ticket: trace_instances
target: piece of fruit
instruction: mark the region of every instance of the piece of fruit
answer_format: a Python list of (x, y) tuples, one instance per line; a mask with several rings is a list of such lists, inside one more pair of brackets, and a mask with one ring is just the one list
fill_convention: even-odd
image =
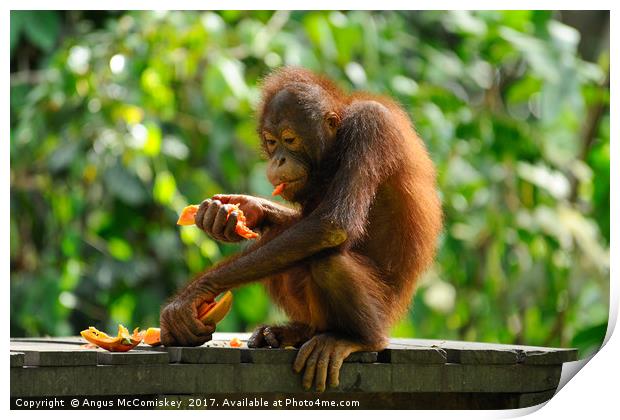
[(286, 186), (286, 183), (281, 183), (276, 186), (272, 193), (272, 196), (276, 196), (281, 194)]
[[(232, 212), (237, 212), (237, 223), (235, 227), (236, 233), (240, 236), (247, 239), (256, 239), (259, 235), (246, 226), (247, 220), (242, 210), (238, 206), (237, 204), (231, 204), (227, 216), (227, 220)], [(183, 209), (177, 221), (177, 225), (187, 226), (195, 224), (195, 216), (199, 207), (198, 205), (190, 205)]]
[(162, 344), (161, 341), (161, 337), (160, 328), (154, 328), (152, 327), (147, 329), (144, 335), (144, 342), (149, 345), (152, 346), (158, 346)]
[(222, 320), (230, 310), (232, 305), (233, 295), (231, 291), (227, 291), (218, 301), (206, 302), (200, 305), (198, 309), (198, 318), (205, 324), (216, 324)]
[(184, 208), (181, 213), (177, 221), (177, 225), (187, 226), (195, 224), (195, 216), (199, 208), (199, 205), (189, 205)]
[(258, 234), (247, 227), (246, 222), (247, 220), (242, 210), (236, 204), (232, 204), (230, 209), (227, 215), (227, 221), (231, 213), (236, 211), (238, 213), (237, 218), (237, 223), (235, 227), (235, 231), (238, 235), (247, 239), (254, 239), (258, 237)]
[(103, 332), (102, 332), (91, 326), (86, 330), (81, 331), (80, 333), (82, 337), (91, 343), (112, 352), (125, 352), (132, 349), (142, 342), (144, 331), (139, 331), (139, 328), (136, 328), (131, 335), (127, 328), (120, 324), (119, 323), (117, 337), (112, 337)]
[[(233, 296), (232, 292), (228, 291), (217, 301), (205, 302), (198, 307), (198, 318), (205, 324), (216, 324), (223, 319), (230, 309), (232, 305)], [(154, 346), (161, 345), (161, 333), (160, 328), (148, 328), (144, 334), (144, 342), (149, 345)]]
[(240, 339), (236, 337), (235, 337), (231, 339), (229, 343), (230, 347), (241, 347), (242, 345), (242, 343)]

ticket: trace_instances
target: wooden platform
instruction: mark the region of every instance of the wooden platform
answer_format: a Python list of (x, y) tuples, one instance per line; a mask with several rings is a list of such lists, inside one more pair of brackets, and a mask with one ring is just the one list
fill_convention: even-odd
[(355, 353), (348, 358), (342, 370), (340, 387), (320, 394), (303, 392), (300, 376), (293, 373), (291, 366), (297, 350), (258, 349), (227, 347), (228, 340), (234, 336), (247, 341), (248, 334), (215, 333), (213, 341), (199, 347), (152, 348), (145, 345), (126, 353), (111, 353), (104, 350), (83, 348), (84, 341), (81, 337), (11, 339), (11, 389), (12, 405), (17, 397), (140, 396), (146, 399), (172, 399), (186, 403), (198, 395), (214, 400), (256, 398), (271, 400), (282, 398), (359, 401), (359, 406), (346, 408), (423, 408), (427, 409), (482, 408), (518, 408), (538, 404), (552, 397), (557, 387), (563, 363), (576, 360), (577, 350), (462, 342), (410, 339), (392, 339), (389, 348), (379, 353)]

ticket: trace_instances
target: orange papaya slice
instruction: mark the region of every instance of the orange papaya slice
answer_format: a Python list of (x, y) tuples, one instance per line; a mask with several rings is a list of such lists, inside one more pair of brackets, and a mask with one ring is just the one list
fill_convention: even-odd
[(144, 335), (144, 342), (149, 345), (152, 346), (159, 346), (162, 344), (161, 341), (161, 337), (160, 328), (154, 328), (152, 327), (147, 329)]
[(230, 340), (229, 344), (231, 348), (232, 347), (237, 348), (242, 346), (242, 343), (240, 339), (236, 337), (234, 337)]
[(144, 332), (136, 328), (131, 335), (127, 328), (120, 324), (119, 323), (117, 337), (112, 337), (103, 332), (102, 332), (91, 326), (87, 329), (80, 332), (81, 336), (92, 344), (112, 352), (126, 352), (132, 349), (142, 342)]
[(216, 324), (222, 320), (230, 310), (232, 305), (233, 295), (231, 291), (227, 291), (218, 301), (206, 302), (200, 305), (198, 309), (198, 318), (205, 324)]
[[(235, 229), (236, 233), (242, 237), (248, 239), (256, 239), (259, 235), (246, 226), (247, 219), (242, 210), (235, 204), (231, 204), (227, 215), (227, 219), (233, 211), (238, 213)], [(195, 224), (195, 216), (199, 207), (198, 205), (190, 205), (183, 209), (177, 221), (177, 225), (187, 226)]]
[(177, 221), (177, 225), (187, 226), (195, 224), (195, 216), (199, 208), (199, 205), (189, 205), (184, 208), (181, 213)]
[(227, 220), (231, 213), (236, 211), (238, 213), (237, 218), (237, 223), (235, 227), (235, 231), (238, 235), (247, 239), (256, 239), (259, 235), (255, 232), (248, 228), (246, 224), (247, 220), (242, 210), (236, 204), (232, 204), (230, 209), (227, 215)]
[(286, 183), (281, 183), (276, 186), (272, 193), (272, 196), (276, 196), (281, 194), (286, 186)]
[[(233, 296), (232, 292), (228, 291), (217, 301), (206, 302), (200, 305), (198, 309), (198, 317), (204, 324), (216, 324), (223, 319), (228, 312), (229, 312), (232, 305)], [(144, 342), (149, 345), (153, 346), (157, 346), (161, 345), (161, 332), (160, 328), (148, 328), (144, 334)]]

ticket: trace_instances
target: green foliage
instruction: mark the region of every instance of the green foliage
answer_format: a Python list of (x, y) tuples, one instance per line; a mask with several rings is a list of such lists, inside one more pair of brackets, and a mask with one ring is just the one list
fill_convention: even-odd
[[(12, 12), (11, 17), (11, 53), (22, 35), (47, 54), (37, 80), (16, 80), (11, 87), (11, 335), (72, 334), (91, 324), (112, 331), (118, 322), (144, 327), (158, 324), (159, 306), (194, 274), (239, 249), (237, 245), (217, 244), (194, 228), (179, 228), (174, 224), (180, 208), (220, 192), (268, 195), (253, 117), (259, 94), (258, 82), (269, 70), (284, 64), (301, 65), (327, 74), (346, 87), (393, 95), (407, 109), (437, 164), (446, 221), (436, 265), (421, 281), (409, 316), (394, 328), (394, 335), (546, 345), (578, 346), (585, 354), (598, 347), (606, 330), (609, 297), (609, 123), (606, 55), (597, 63), (583, 62), (577, 51), (580, 34), (548, 12), (528, 11), (506, 12), (225, 12), (128, 12), (112, 16), (96, 29), (86, 20), (65, 28), (56, 50), (61, 18), (52, 12)], [(283, 319), (260, 286), (252, 285), (237, 291), (233, 313), (219, 326), (220, 330), (247, 330), (258, 323)], [(600, 110), (590, 137), (583, 127)]]
[(15, 46), (16, 46), (22, 32), (26, 38), (36, 46), (47, 52), (52, 51), (60, 32), (60, 20), (56, 12), (50, 11), (11, 11), (10, 20), (10, 47), (11, 55), (13, 55)]

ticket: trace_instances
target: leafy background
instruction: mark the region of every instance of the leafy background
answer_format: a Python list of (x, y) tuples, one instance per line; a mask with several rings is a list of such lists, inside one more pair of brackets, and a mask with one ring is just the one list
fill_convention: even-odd
[[(270, 195), (253, 120), (261, 77), (277, 66), (295, 63), (327, 74), (344, 87), (393, 95), (407, 109), (438, 167), (446, 224), (435, 266), (422, 280), (407, 318), (393, 328), (393, 336), (403, 336), (578, 347), (584, 356), (599, 347), (606, 331), (609, 299), (609, 15), (605, 12), (254, 12), (100, 12), (12, 11), (11, 16), (11, 261), (11, 336), (71, 335), (91, 324), (112, 332), (119, 321), (131, 327), (157, 325), (160, 306), (194, 274), (238, 250), (238, 246), (216, 243), (194, 228), (179, 228), (174, 224), (180, 208), (220, 192)], [(249, 330), (259, 322), (283, 320), (259, 284), (237, 290), (232, 313), (217, 328), (221, 331)]]

